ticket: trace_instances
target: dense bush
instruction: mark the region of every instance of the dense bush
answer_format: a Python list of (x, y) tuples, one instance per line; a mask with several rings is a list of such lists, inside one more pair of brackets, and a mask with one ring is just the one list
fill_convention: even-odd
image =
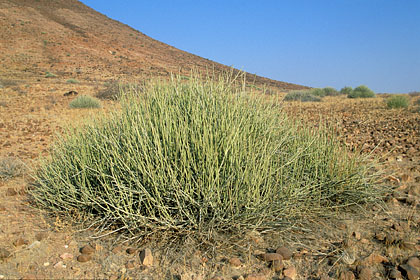
[(284, 101), (292, 101), (311, 102), (317, 102), (321, 101), (321, 98), (318, 96), (312, 94), (312, 90), (300, 90), (296, 91), (292, 91), (288, 93), (287, 94), (284, 98)]
[(80, 95), (70, 102), (69, 107), (72, 108), (100, 108), (101, 106), (101, 104), (99, 100), (93, 97), (86, 95)]
[(267, 96), (258, 99), (229, 86), (233, 83), (192, 78), (188, 81), (174, 80), (169, 83), (158, 83), (151, 85), (142, 94), (126, 93), (121, 100), (122, 109), (96, 119), (82, 127), (70, 129), (53, 145), (50, 157), (41, 161), (31, 193), (38, 206), (49, 210), (53, 213), (71, 216), (84, 214), (101, 226), (137, 237), (145, 236), (157, 231), (184, 234), (199, 232), (211, 239), (211, 232), (240, 232), (244, 229), (266, 229), (286, 225), (291, 221), (320, 213), (325, 214), (336, 212), (339, 208), (374, 201), (379, 197), (373, 185), (370, 168), (360, 156), (348, 153), (331, 134), (320, 128), (309, 128), (288, 119), (274, 101), (267, 101)]
[(399, 95), (397, 95), (387, 98), (386, 103), (388, 108), (408, 108), (409, 104), (409, 100), (407, 97)]
[(340, 91), (340, 94), (345, 95), (350, 95), (352, 93), (353, 89), (352, 87), (346, 86), (347, 87), (343, 87)]
[(326, 87), (322, 89), (325, 94), (325, 96), (337, 96), (341, 94), (335, 89), (331, 87)]
[(375, 93), (365, 85), (363, 85), (356, 87), (349, 95), (348, 93), (348, 98), (371, 98), (375, 97)]

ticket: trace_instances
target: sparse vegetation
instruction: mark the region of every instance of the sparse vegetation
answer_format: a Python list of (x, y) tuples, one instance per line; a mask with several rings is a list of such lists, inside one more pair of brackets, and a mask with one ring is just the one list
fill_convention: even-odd
[(76, 84), (80, 83), (78, 80), (74, 79), (69, 79), (65, 82), (68, 83), (72, 84)]
[(57, 77), (57, 75), (50, 72), (47, 72), (45, 76), (45, 78), (53, 78)]
[(328, 96), (335, 96), (339, 95), (337, 91), (334, 88), (328, 87), (324, 88), (314, 88), (306, 90), (300, 90), (292, 91), (287, 94), (284, 99), (286, 101), (293, 101), (312, 102), (317, 102), (321, 101), (323, 97)]
[(409, 100), (406, 96), (396, 95), (395, 95), (388, 98), (387, 97), (386, 103), (388, 108), (408, 108), (409, 104)]
[(21, 176), (25, 172), (26, 168), (26, 167), (22, 161), (14, 157), (2, 157), (4, 158), (0, 158), (0, 180), (6, 180), (15, 177)]
[(348, 94), (348, 98), (371, 98), (375, 97), (375, 93), (365, 85), (361, 85), (361, 86), (356, 87), (352, 92)]
[(101, 106), (101, 104), (99, 100), (95, 98), (88, 95), (80, 95), (70, 102), (69, 107), (72, 108), (100, 108)]
[(321, 100), (322, 99), (318, 96), (313, 95), (311, 90), (298, 90), (296, 91), (292, 91), (288, 93), (287, 94), (284, 98), (284, 101), (292, 101), (311, 102), (320, 102)]
[(374, 201), (378, 198), (370, 167), (361, 156), (348, 153), (334, 138), (332, 134), (320, 128), (309, 128), (288, 119), (268, 97), (258, 99), (240, 91), (240, 87), (230, 88), (229, 82), (193, 79), (186, 82), (179, 78), (168, 83), (164, 82), (149, 85), (144, 93), (125, 92), (121, 100), (122, 110), (94, 120), (82, 127), (69, 129), (53, 146), (50, 158), (43, 160), (37, 173), (32, 195), (38, 206), (62, 215), (73, 213), (85, 214), (102, 227), (109, 227), (132, 236), (141, 237), (157, 231), (178, 234), (202, 233), (210, 239), (212, 232), (233, 232), (245, 229), (267, 229), (287, 225), (289, 221), (321, 213), (325, 215), (343, 207)]
[(19, 80), (4, 79), (0, 79), (0, 88), (5, 87), (17, 86), (21, 83), (23, 82)]

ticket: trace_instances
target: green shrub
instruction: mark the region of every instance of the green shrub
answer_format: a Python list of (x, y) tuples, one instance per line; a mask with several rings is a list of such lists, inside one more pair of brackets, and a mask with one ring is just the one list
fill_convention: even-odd
[(74, 84), (79, 84), (80, 82), (78, 80), (74, 79), (69, 79), (65, 82), (67, 83)]
[(14, 157), (2, 157), (4, 158), (0, 158), (0, 180), (6, 180), (15, 177), (20, 176), (25, 172), (26, 168), (26, 167), (22, 161)]
[(54, 78), (58, 76), (50, 72), (47, 72), (45, 76), (45, 78)]
[(348, 93), (348, 98), (371, 98), (375, 97), (375, 93), (365, 85), (363, 85), (356, 87), (349, 95)]
[(312, 96), (316, 96), (322, 98), (323, 96), (324, 98), (326, 94), (324, 90), (319, 88), (313, 88), (309, 90), (309, 92)]
[(326, 87), (322, 89), (325, 94), (325, 96), (338, 96), (339, 94), (339, 92), (335, 89), (331, 87)]
[(390, 108), (408, 108), (409, 104), (409, 100), (407, 97), (399, 95), (394, 95), (396, 96), (389, 97), (386, 101), (387, 107)]
[(284, 98), (284, 101), (292, 101), (311, 102), (320, 102), (321, 100), (321, 98), (312, 94), (312, 90), (298, 90), (296, 91), (292, 91), (288, 93), (287, 94)]
[(345, 95), (349, 95), (353, 92), (353, 88), (348, 86), (347, 86), (345, 87), (344, 87), (340, 90), (340, 94)]
[(31, 194), (37, 205), (56, 214), (67, 215), (85, 213), (95, 224), (138, 238), (157, 232), (173, 233), (178, 235), (198, 233), (210, 239), (212, 232), (241, 232), (245, 229), (264, 230), (286, 225), (290, 222), (318, 214), (329, 215), (341, 208), (374, 201), (379, 197), (371, 173), (371, 168), (360, 155), (352, 155), (328, 132), (320, 128), (308, 128), (287, 118), (274, 101), (267, 101), (267, 96), (258, 99), (230, 86), (229, 81), (203, 81), (195, 77), (186, 82), (180, 79), (151, 85), (142, 94), (126, 93), (121, 100), (121, 110), (93, 120), (82, 127), (70, 129), (53, 144), (50, 157), (41, 162)]
[(72, 108), (100, 108), (101, 106), (101, 104), (99, 100), (93, 97), (86, 95), (80, 95), (70, 102), (69, 107)]

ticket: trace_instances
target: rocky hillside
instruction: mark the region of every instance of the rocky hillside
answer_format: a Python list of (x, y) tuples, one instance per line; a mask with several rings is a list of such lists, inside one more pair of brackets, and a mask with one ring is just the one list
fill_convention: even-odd
[[(153, 39), (138, 31), (126, 25), (111, 19), (76, 0), (0, 0), (0, 72), (4, 78), (10, 79), (17, 78), (33, 78), (39, 80), (43, 78), (48, 71), (61, 77), (100, 81), (117, 78), (121, 79), (153, 75), (167, 75), (172, 72), (187, 74), (193, 69), (218, 73), (229, 70), (229, 67), (183, 51)], [(257, 85), (265, 85), (282, 90), (298, 89), (304, 87), (297, 85), (273, 80), (253, 75), (247, 73), (247, 81), (253, 81)]]

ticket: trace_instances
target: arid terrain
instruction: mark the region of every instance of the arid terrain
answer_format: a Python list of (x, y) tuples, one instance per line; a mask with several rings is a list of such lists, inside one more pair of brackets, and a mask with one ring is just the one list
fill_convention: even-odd
[[(409, 109), (386, 109), (385, 96), (368, 99), (348, 99), (343, 96), (326, 98), (321, 102), (285, 102), (282, 107), (290, 117), (299, 119), (316, 126), (321, 122), (334, 129), (342, 142), (355, 152), (370, 153), (379, 160), (378, 168), (382, 173), (380, 183), (391, 190), (384, 203), (337, 213), (335, 217), (323, 218), (297, 225), (295, 230), (266, 233), (247, 232), (234, 240), (217, 240), (213, 245), (199, 244), (197, 240), (187, 239), (177, 245), (165, 238), (134, 243), (120, 243), (113, 234), (99, 239), (95, 231), (81, 231), (67, 222), (47, 216), (32, 207), (26, 191), (31, 181), (31, 171), (38, 166), (40, 155), (46, 155), (56, 133), (60, 133), (63, 127), (80, 123), (96, 114), (119, 108), (117, 101), (102, 100), (103, 109), (69, 109), (69, 103), (75, 96), (63, 96), (71, 90), (93, 96), (105, 88), (105, 83), (111, 80), (140, 81), (150, 77), (165, 77), (172, 73), (188, 75), (191, 70), (222, 72), (230, 68), (185, 52), (152, 39), (137, 31), (96, 12), (77, 1), (17, 0), (0, 0), (0, 159), (15, 158), (25, 163), (27, 169), (17, 177), (0, 180), (0, 279), (295, 279), (419, 279), (420, 257), (420, 113), (414, 111), (414, 101), (420, 97), (412, 97)], [(246, 79), (261, 88), (266, 87), (280, 98), (289, 90), (306, 87), (272, 80), (248, 74)], [(146, 248), (150, 248), (154, 259), (142, 258)], [(284, 261), (276, 263), (279, 254)], [(67, 82), (74, 78), (78, 83)]]

